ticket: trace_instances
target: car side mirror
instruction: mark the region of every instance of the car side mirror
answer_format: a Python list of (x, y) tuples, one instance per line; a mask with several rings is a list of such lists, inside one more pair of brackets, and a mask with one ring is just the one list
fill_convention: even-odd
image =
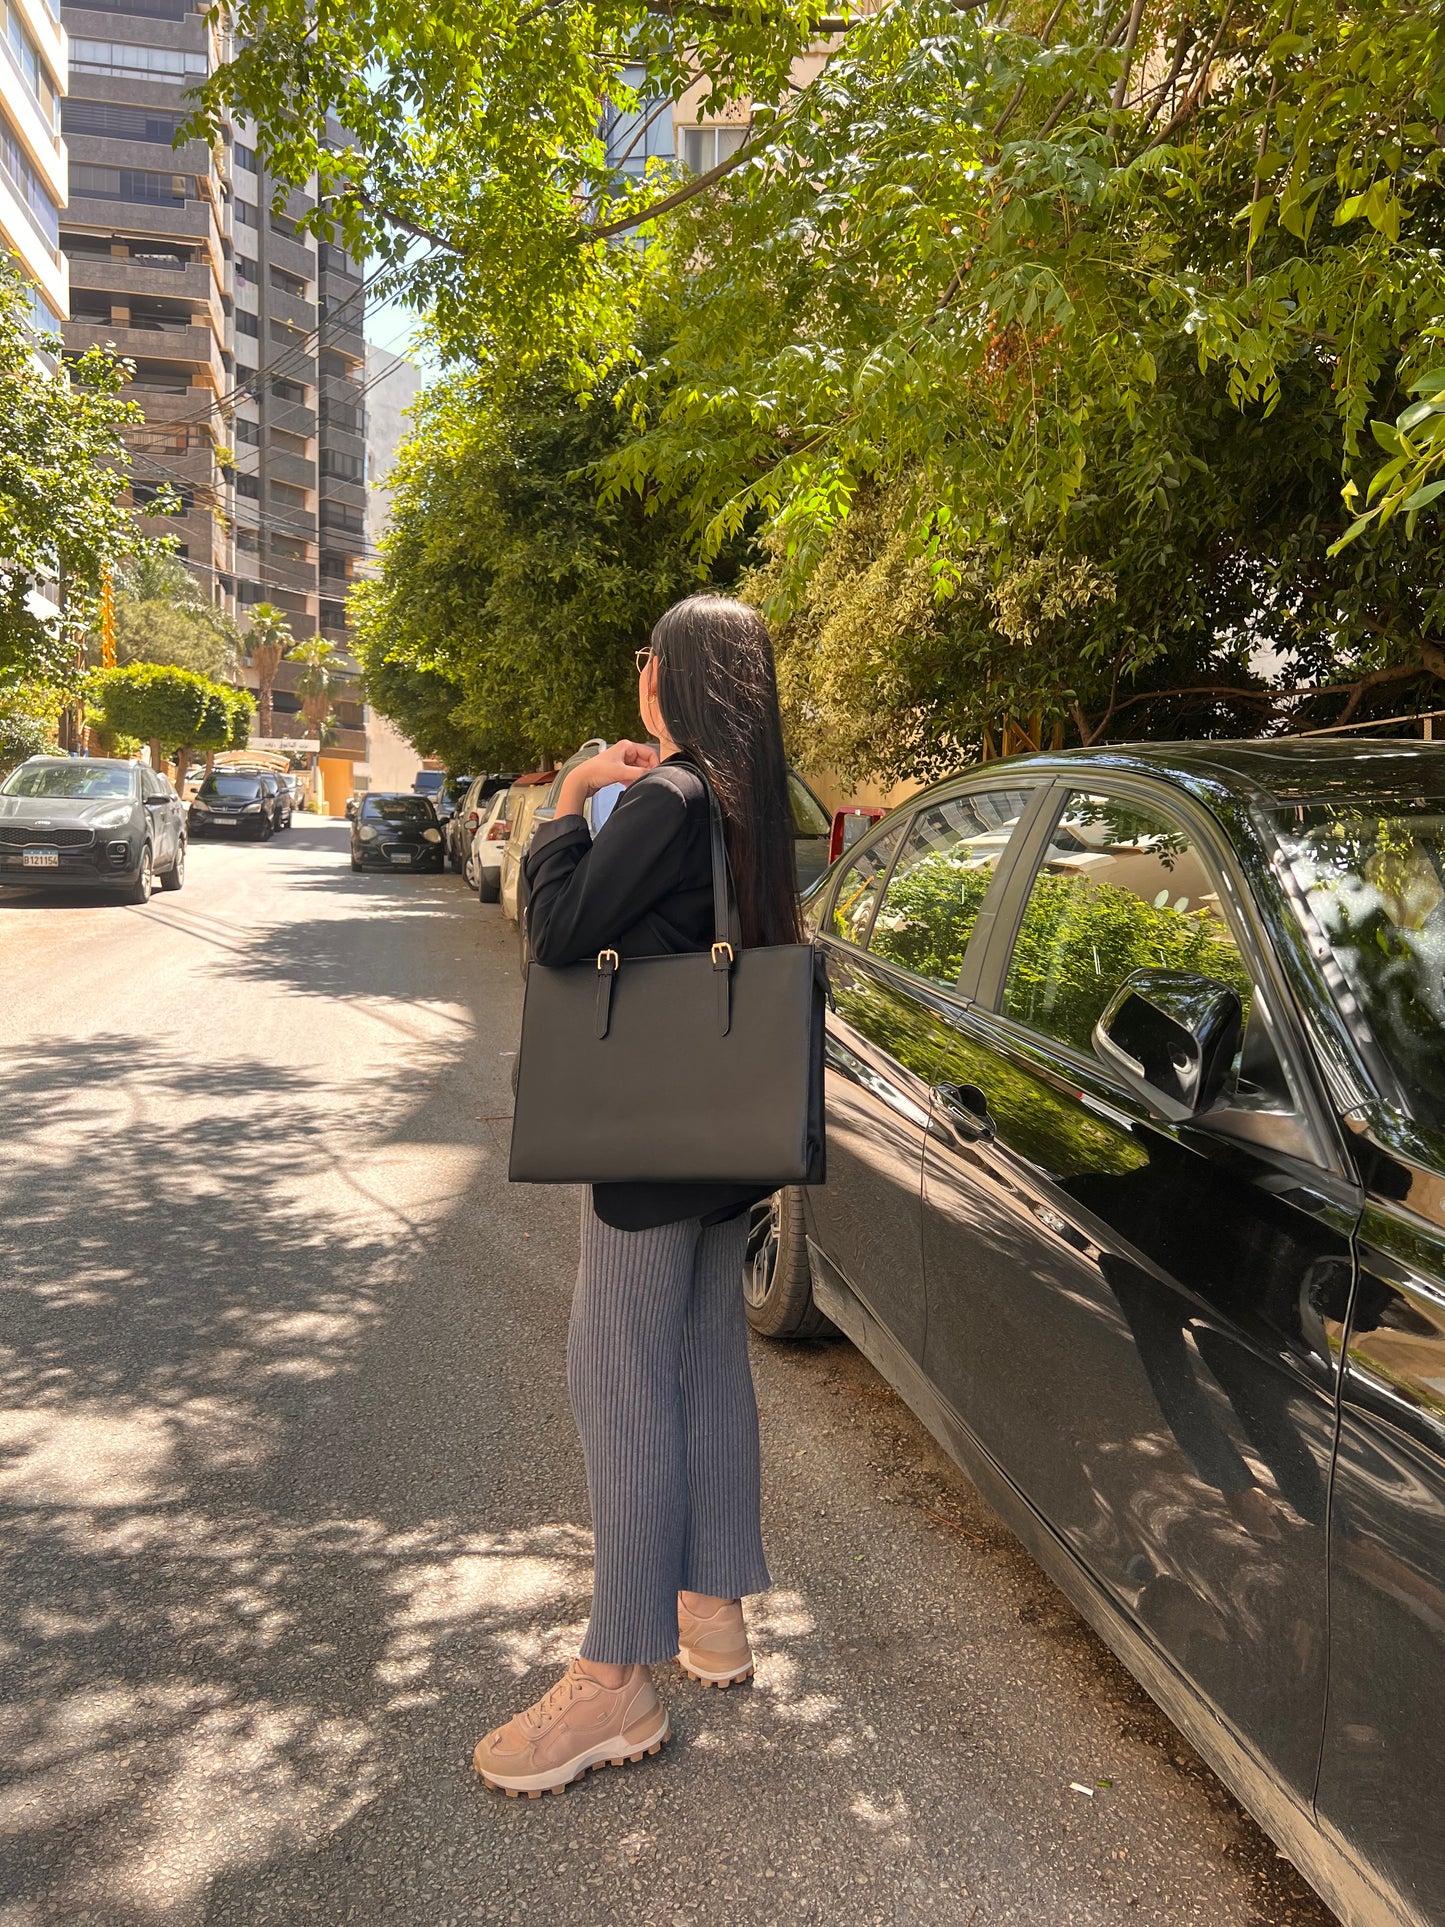
[(1243, 1013), (1238, 992), (1221, 982), (1195, 973), (1158, 969), (1140, 969), (1129, 975), (1096, 1024), (1091, 1038), (1096, 1055), (1125, 1085), (1171, 1123), (1183, 1122), (1209, 1109), (1221, 1095), (1243, 1039)]
[(163, 795), (149, 795), (144, 798), (145, 808), (157, 808), (165, 806), (171, 800)]

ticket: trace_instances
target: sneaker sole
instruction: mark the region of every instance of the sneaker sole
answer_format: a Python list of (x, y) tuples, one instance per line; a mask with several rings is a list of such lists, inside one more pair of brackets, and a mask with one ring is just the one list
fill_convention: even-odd
[(510, 1798), (538, 1798), (547, 1791), (560, 1794), (591, 1771), (598, 1771), (607, 1766), (621, 1767), (657, 1754), (670, 1735), (670, 1718), (664, 1710), (661, 1727), (654, 1738), (618, 1752), (616, 1741), (590, 1750), (546, 1774), (504, 1777), (492, 1774), (480, 1767), (473, 1768), (490, 1789), (503, 1792)]
[(681, 1650), (677, 1656), (677, 1664), (688, 1678), (704, 1686), (725, 1690), (734, 1684), (743, 1683), (754, 1676), (755, 1667), (751, 1661), (744, 1667), (723, 1673), (713, 1673), (704, 1670), (690, 1661)]

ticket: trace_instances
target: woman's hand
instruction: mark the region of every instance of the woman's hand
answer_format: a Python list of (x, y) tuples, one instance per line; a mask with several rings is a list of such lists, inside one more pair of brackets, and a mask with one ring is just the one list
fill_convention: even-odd
[(617, 784), (627, 787), (660, 763), (658, 753), (651, 745), (632, 742), (624, 739), (613, 744), (569, 773), (563, 783), (556, 808), (557, 816), (582, 814), (586, 801), (601, 789)]

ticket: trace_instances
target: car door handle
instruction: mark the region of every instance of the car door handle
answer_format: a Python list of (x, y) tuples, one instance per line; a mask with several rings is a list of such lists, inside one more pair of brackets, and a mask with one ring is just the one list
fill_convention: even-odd
[(985, 1093), (976, 1085), (944, 1082), (933, 1087), (934, 1095), (953, 1129), (961, 1136), (973, 1141), (991, 1141), (997, 1134), (996, 1122), (989, 1111)]

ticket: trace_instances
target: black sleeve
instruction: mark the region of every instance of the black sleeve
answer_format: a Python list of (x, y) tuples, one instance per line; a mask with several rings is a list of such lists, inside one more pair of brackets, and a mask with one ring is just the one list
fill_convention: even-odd
[(680, 784), (657, 771), (633, 784), (621, 797), (594, 840), (581, 817), (560, 818), (538, 830), (525, 859), (528, 940), (531, 954), (546, 967), (593, 959), (677, 887), (685, 853), (688, 800)]

